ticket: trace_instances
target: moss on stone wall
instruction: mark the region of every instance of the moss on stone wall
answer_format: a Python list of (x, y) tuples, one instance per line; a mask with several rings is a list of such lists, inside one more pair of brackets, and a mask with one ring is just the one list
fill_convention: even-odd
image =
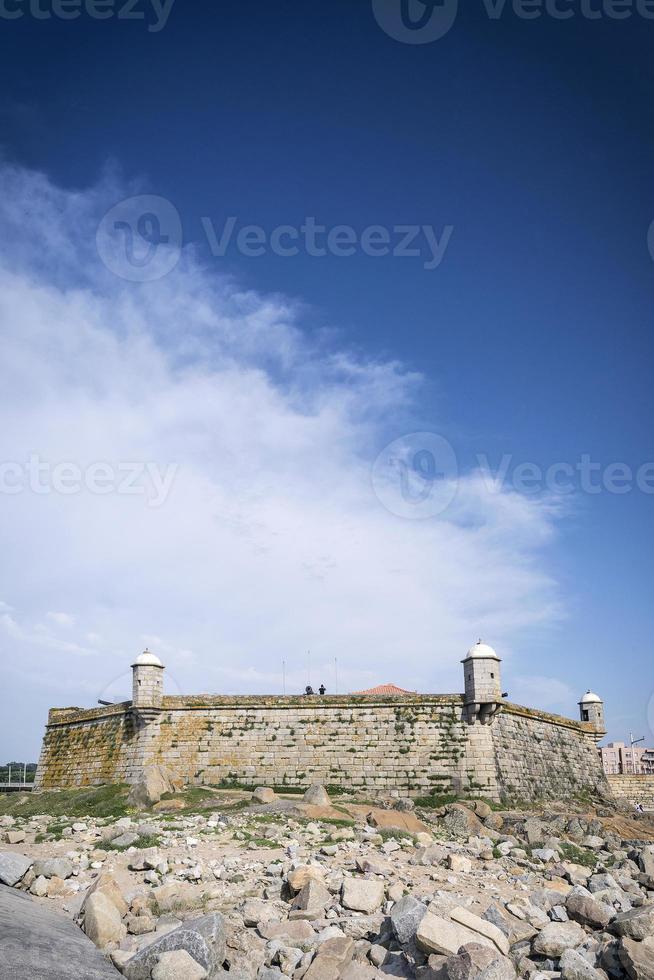
[(468, 725), (463, 716), (463, 700), (461, 695), (418, 695), (400, 698), (364, 696), (298, 697), (249, 696), (237, 697), (203, 695), (192, 697), (164, 697), (162, 711), (145, 714), (131, 711), (131, 703), (87, 710), (72, 708), (50, 711), (36, 785), (69, 787), (132, 780), (145, 764), (165, 763), (190, 783), (218, 785), (232, 782), (300, 787), (314, 782), (363, 792), (396, 790), (418, 796), (457, 791), (478, 791), (491, 798), (513, 795), (528, 799), (542, 794), (543, 786), (553, 791), (547, 795), (564, 795), (579, 786), (596, 788), (603, 779), (587, 725), (507, 704), (491, 726)]

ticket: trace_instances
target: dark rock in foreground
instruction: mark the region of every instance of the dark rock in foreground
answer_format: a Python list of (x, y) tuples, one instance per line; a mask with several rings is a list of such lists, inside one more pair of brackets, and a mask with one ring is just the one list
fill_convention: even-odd
[(30, 899), (23, 893), (0, 885), (0, 946), (1, 976), (16, 980), (117, 980), (120, 975), (93, 944), (72, 921), (43, 907)]

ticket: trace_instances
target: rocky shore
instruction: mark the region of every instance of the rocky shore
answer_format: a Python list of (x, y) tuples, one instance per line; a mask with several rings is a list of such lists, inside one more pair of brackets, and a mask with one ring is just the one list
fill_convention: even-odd
[[(0, 816), (0, 881), (74, 921), (126, 980), (198, 980), (222, 976), (247, 980), (372, 980), (389, 976), (433, 980), (626, 980), (654, 980), (654, 827), (600, 806), (549, 805), (547, 811), (500, 810), (481, 800), (451, 803), (437, 809), (415, 809), (410, 800), (358, 801), (352, 798), (329, 799), (322, 787), (312, 787), (304, 798), (281, 798), (264, 787), (246, 798), (206, 794), (196, 809), (176, 797), (121, 818), (41, 814)], [(151, 804), (146, 791), (140, 805)]]

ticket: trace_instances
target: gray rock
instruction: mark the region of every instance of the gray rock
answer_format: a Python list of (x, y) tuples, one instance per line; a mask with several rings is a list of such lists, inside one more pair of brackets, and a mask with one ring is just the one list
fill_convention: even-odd
[(343, 881), (341, 897), (341, 904), (348, 909), (368, 913), (374, 912), (383, 904), (385, 892), (385, 885), (383, 881), (372, 879), (347, 878)]
[(625, 936), (638, 942), (654, 935), (654, 905), (646, 906), (619, 913), (612, 923), (611, 930), (620, 936)]
[(533, 951), (542, 956), (559, 958), (565, 950), (578, 946), (585, 940), (585, 932), (577, 922), (567, 922), (561, 923), (549, 922), (535, 938), (532, 945)]
[(480, 836), (484, 836), (484, 828), (478, 816), (472, 811), (461, 804), (449, 804), (444, 820), (447, 830), (454, 836), (459, 837)]
[(84, 906), (84, 932), (98, 948), (103, 949), (120, 944), (126, 933), (126, 929), (122, 924), (121, 917), (116, 907), (103, 892), (97, 891), (88, 897)]
[(566, 909), (571, 919), (594, 929), (605, 929), (615, 917), (616, 913), (613, 907), (598, 901), (592, 897), (575, 889), (568, 897), (566, 901)]
[(306, 883), (296, 897), (293, 903), (293, 909), (306, 912), (310, 918), (318, 918), (327, 906), (331, 904), (333, 898), (330, 892), (321, 882), (311, 879), (306, 882)]
[(621, 940), (619, 951), (620, 960), (631, 980), (654, 980), (654, 940), (649, 938), (639, 943), (624, 936)]
[(403, 812), (412, 812), (415, 808), (415, 804), (412, 798), (404, 797), (397, 800), (394, 805), (393, 809)]
[(69, 859), (62, 857), (56, 857), (48, 859), (35, 861), (33, 867), (35, 875), (44, 877), (48, 879), (56, 877), (64, 880), (72, 876), (73, 870), (73, 864)]
[(303, 802), (307, 804), (321, 806), (330, 806), (330, 799), (328, 793), (322, 785), (323, 784), (315, 783), (308, 788), (303, 797)]
[(419, 924), (427, 911), (427, 906), (410, 895), (406, 895), (392, 907), (390, 917), (393, 931), (397, 939), (403, 946), (414, 941)]
[(617, 882), (611, 874), (607, 873), (599, 873), (591, 876), (588, 882), (587, 886), (590, 892), (593, 893), (599, 892), (608, 889), (616, 889), (619, 887)]
[(148, 808), (159, 802), (164, 794), (174, 792), (179, 785), (168, 768), (161, 765), (152, 765), (144, 768), (138, 781), (132, 785), (128, 798), (128, 804), (141, 808)]
[(542, 821), (535, 817), (530, 817), (525, 822), (524, 829), (525, 835), (530, 846), (542, 844), (544, 840), (546, 831)]
[(70, 919), (33, 901), (25, 894), (14, 889), (0, 886), (0, 976), (17, 980), (70, 980), (75, 977), (81, 980), (120, 980), (120, 975), (86, 936)]
[(573, 949), (566, 949), (560, 959), (559, 965), (562, 980), (606, 980), (606, 975), (603, 971), (595, 969), (581, 953)]
[(128, 831), (112, 839), (111, 843), (113, 848), (126, 848), (132, 846), (138, 839), (138, 834)]
[(501, 955), (497, 951), (475, 943), (469, 943), (462, 946), (458, 954), (448, 958), (446, 967), (449, 980), (514, 980), (516, 972), (511, 960)]
[(638, 858), (641, 871), (654, 881), (654, 845), (647, 845), (640, 853)]
[(152, 980), (206, 980), (208, 974), (206, 970), (190, 956), (186, 950), (181, 949), (162, 953), (157, 964), (152, 971)]
[(225, 959), (226, 951), (226, 937), (223, 917), (216, 912), (202, 917), (188, 920), (183, 925), (142, 949), (130, 960), (125, 969), (124, 974), (127, 980), (148, 980), (162, 953), (183, 949), (211, 975), (218, 971)]
[(257, 787), (252, 794), (252, 802), (256, 804), (268, 804), (274, 802), (277, 798), (277, 796), (273, 789), (268, 787)]
[(0, 852), (0, 882), (7, 886), (12, 887), (18, 883), (32, 866), (33, 860), (22, 855), (11, 852)]

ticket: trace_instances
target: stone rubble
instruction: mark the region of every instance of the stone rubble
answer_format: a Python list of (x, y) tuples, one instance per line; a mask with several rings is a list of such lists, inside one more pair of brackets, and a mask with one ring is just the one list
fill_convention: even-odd
[(550, 803), (545, 813), (501, 812), (482, 801), (452, 804), (435, 811), (414, 810), (405, 800), (395, 807), (363, 808), (351, 819), (332, 807), (323, 786), (312, 786), (299, 806), (262, 786), (244, 806), (221, 812), (179, 813), (175, 807), (117, 820), (88, 817), (78, 820), (57, 817), (58, 833), (47, 833), (51, 817), (1, 818), (7, 838), (0, 851), (0, 881), (71, 916), (127, 980), (199, 980), (223, 976), (246, 980), (377, 980), (390, 976), (425, 980), (654, 980), (654, 845), (605, 832), (602, 821)]

